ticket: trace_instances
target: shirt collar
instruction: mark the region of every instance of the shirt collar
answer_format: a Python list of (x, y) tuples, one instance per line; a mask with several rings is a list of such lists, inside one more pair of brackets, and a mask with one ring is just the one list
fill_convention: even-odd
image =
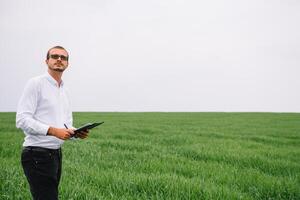
[[(59, 87), (59, 86), (56, 80), (55, 80), (47, 71), (45, 75), (47, 80), (53, 85), (57, 87)], [(63, 79), (60, 85), (62, 87), (64, 84), (64, 82)]]

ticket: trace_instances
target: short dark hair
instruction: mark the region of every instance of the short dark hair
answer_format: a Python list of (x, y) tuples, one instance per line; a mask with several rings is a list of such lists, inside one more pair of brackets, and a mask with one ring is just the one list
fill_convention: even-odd
[(46, 59), (48, 60), (50, 57), (50, 51), (53, 49), (61, 49), (66, 51), (69, 57), (69, 55), (67, 51), (64, 47), (60, 46), (55, 46), (51, 48), (50, 48), (47, 53)]

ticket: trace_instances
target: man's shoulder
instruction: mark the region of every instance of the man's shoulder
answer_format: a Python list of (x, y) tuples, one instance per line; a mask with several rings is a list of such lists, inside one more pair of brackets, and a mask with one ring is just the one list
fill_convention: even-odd
[(28, 80), (28, 82), (33, 82), (37, 83), (42, 81), (47, 77), (45, 76), (47, 75), (43, 74), (41, 75), (40, 75), (33, 77)]
[(28, 86), (26, 87), (35, 87), (41, 84), (45, 79), (45, 75), (41, 75), (33, 77), (28, 80), (26, 85)]

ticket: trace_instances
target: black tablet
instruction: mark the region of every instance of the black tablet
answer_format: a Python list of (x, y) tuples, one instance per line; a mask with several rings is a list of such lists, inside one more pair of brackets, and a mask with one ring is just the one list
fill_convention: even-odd
[(80, 127), (75, 130), (74, 131), (75, 134), (82, 131), (89, 130), (104, 123), (105, 122), (101, 122), (97, 123), (88, 123)]

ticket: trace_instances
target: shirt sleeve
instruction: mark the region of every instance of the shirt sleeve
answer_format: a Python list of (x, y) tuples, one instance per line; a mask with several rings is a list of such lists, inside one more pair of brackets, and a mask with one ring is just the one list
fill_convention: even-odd
[(40, 122), (34, 118), (34, 114), (36, 110), (38, 102), (39, 93), (38, 86), (37, 82), (33, 79), (31, 79), (26, 85), (22, 95), (18, 104), (17, 112), (16, 117), (16, 127), (22, 129), (26, 134), (37, 135), (47, 135), (48, 129), (49, 129), (49, 125), (44, 124)]

